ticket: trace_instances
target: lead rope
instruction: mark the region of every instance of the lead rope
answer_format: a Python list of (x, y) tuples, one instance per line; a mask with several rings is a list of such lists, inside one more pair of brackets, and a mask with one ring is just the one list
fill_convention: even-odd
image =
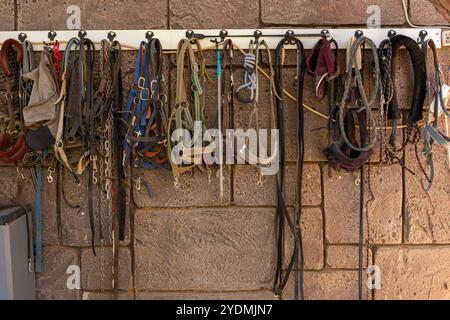
[[(192, 40), (188, 39), (182, 39), (178, 45), (177, 56), (177, 75), (175, 104), (168, 122), (168, 137), (167, 142), (168, 154), (174, 178), (174, 183), (175, 187), (179, 187), (179, 181), (180, 175), (202, 165), (202, 155), (206, 154), (210, 154), (215, 151), (216, 147), (214, 141), (204, 147), (202, 141), (198, 142), (199, 137), (194, 136), (197, 131), (202, 131), (206, 141), (211, 141), (211, 137), (206, 130), (205, 125), (205, 93), (204, 88), (206, 77), (206, 71), (205, 60), (200, 43), (197, 39)], [(184, 75), (185, 71), (185, 58), (187, 57), (190, 69), (191, 81), (191, 90), (193, 94), (193, 106), (191, 106), (188, 99)], [(187, 145), (185, 145), (186, 140), (182, 129), (190, 131), (190, 136), (195, 138)], [(200, 64), (198, 62), (192, 45), (196, 45), (199, 56)], [(209, 174), (208, 166), (207, 170)]]
[(219, 137), (215, 136), (219, 139), (217, 147), (217, 151), (219, 167), (219, 191), (220, 201), (223, 202), (224, 196), (224, 186), (223, 163), (223, 152), (222, 148), (223, 144), (222, 121), (222, 114), (223, 116), (222, 107), (222, 60), (221, 53), (219, 49), (219, 43), (216, 39), (216, 62), (217, 84), (217, 114), (218, 132)]
[[(222, 63), (223, 61), (222, 71), (224, 75), (222, 78), (224, 87), (226, 83), (226, 70), (228, 70), (228, 80), (229, 84), (227, 92), (222, 92), (222, 96), (221, 99), (226, 99), (227, 106), (228, 110), (228, 129), (234, 129), (234, 71), (233, 60), (234, 58), (233, 43), (231, 39), (226, 39), (223, 44), (223, 56)], [(231, 163), (229, 167), (230, 171), (230, 181), (234, 181), (234, 171), (232, 165), (233, 161), (230, 161)], [(233, 183), (230, 183), (230, 192), (231, 202), (234, 203), (234, 190)], [(228, 131), (227, 133), (227, 141), (231, 141), (233, 137), (228, 135)], [(227, 155), (227, 165), (228, 163), (228, 152)], [(234, 160), (234, 152), (233, 155), (233, 160)], [(233, 145), (229, 146), (232, 147)]]
[[(442, 90), (443, 85), (441, 77), (441, 73), (436, 46), (433, 40), (426, 40), (422, 45), (422, 52), (424, 56), (424, 60), (427, 61), (428, 48), (432, 49), (434, 66), (434, 82), (432, 87), (431, 79), (427, 79), (427, 95), (428, 107), (426, 111), (424, 133), (424, 144), (422, 154), (427, 158), (427, 162), (430, 170), (429, 183), (425, 189), (427, 192), (431, 189), (435, 176), (435, 172), (433, 150), (433, 144), (435, 142), (450, 151), (450, 138), (439, 132), (439, 116), (440, 110), (446, 117), (450, 115), (446, 108)], [(430, 126), (429, 120), (431, 111), (434, 116), (433, 122)], [(432, 97), (434, 93), (434, 105), (432, 102)], [(433, 105), (433, 111), (431, 109)]]
[[(303, 95), (303, 86), (304, 76), (306, 69), (306, 59), (302, 42), (293, 36), (293, 32), (287, 34), (278, 44), (275, 53), (275, 83), (276, 91), (278, 96), (276, 100), (277, 122), (280, 134), (280, 169), (277, 178), (277, 195), (278, 199), (277, 218), (278, 233), (277, 238), (278, 247), (277, 262), (277, 266), (275, 276), (274, 291), (276, 295), (281, 297), (292, 272), (294, 270), (294, 295), (296, 300), (304, 298), (303, 282), (304, 258), (301, 227), (302, 205), (302, 184), (304, 153), (304, 111), (302, 107)], [(297, 171), (296, 182), (296, 194), (295, 201), (294, 224), (288, 213), (285, 201), (285, 189), (284, 185), (285, 167), (284, 125), (283, 86), (282, 70), (283, 50), (285, 45), (295, 45), (297, 50), (296, 80), (297, 112), (297, 154), (296, 167)], [(285, 224), (286, 220), (290, 230), (294, 236), (294, 245), (292, 255), (287, 269), (283, 276), (285, 232)]]

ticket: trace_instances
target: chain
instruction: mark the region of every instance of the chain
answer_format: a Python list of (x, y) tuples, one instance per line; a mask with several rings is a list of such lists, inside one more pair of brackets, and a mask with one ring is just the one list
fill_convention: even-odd
[[(370, 233), (369, 212), (369, 204), (373, 202), (375, 199), (374, 193), (372, 188), (371, 173), (371, 164), (367, 164), (367, 185), (369, 197), (367, 198), (365, 206), (366, 226), (367, 230), (366, 247), (366, 268), (368, 268), (370, 264), (370, 237), (371, 239)], [(367, 300), (369, 300), (370, 296), (370, 290), (368, 287), (367, 292)]]

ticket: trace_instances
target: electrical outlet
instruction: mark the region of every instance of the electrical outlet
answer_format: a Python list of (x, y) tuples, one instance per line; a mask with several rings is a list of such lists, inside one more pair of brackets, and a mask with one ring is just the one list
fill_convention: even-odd
[(442, 33), (442, 45), (445, 46), (450, 46), (450, 30), (444, 30)]

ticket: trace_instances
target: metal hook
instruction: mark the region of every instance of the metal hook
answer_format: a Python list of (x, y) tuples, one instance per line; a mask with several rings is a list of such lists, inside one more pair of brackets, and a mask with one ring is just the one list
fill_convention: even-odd
[(326, 39), (330, 37), (330, 33), (327, 29), (323, 29), (320, 34), (321, 34), (321, 37), (325, 39)]
[(228, 31), (224, 29), (222, 29), (219, 34), (220, 39), (221, 37), (221, 42), (224, 42), (225, 39), (228, 35)]
[(359, 30), (356, 30), (354, 35), (356, 39), (358, 39), (364, 35), (363, 31), (358, 29)]
[(88, 33), (84, 30), (80, 30), (78, 33), (78, 37), (83, 40), (86, 36), (87, 34)]
[(111, 42), (113, 42), (117, 35), (116, 32), (112, 31), (110, 31), (107, 36), (108, 40)]
[(194, 35), (194, 31), (192, 30), (187, 30), (185, 34), (186, 38), (188, 39), (192, 39)]
[(23, 43), (27, 38), (27, 34), (25, 33), (20, 33), (18, 36), (19, 41)]
[(389, 39), (391, 39), (397, 35), (396, 31), (394, 30), (389, 30), (388, 35), (387, 35)]
[(57, 35), (58, 34), (54, 31), (49, 31), (48, 33), (48, 37), (50, 41), (54, 41)]
[(262, 37), (262, 35), (263, 35), (261, 30), (255, 30), (253, 35), (254, 35), (256, 43), (257, 42), (258, 42), (260, 37)]
[(147, 31), (145, 35), (145, 37), (149, 42), (154, 36), (154, 32), (150, 31)]
[(421, 30), (419, 33), (419, 39), (418, 37), (417, 42), (420, 46), (420, 44), (424, 43), (425, 39), (428, 35), (428, 32), (425, 30)]

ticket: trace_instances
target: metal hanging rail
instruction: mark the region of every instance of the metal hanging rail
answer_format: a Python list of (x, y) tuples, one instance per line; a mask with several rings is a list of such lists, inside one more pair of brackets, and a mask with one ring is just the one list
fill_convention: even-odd
[(55, 39), (61, 43), (63, 48), (65, 43), (74, 37), (79, 37), (80, 32), (95, 43), (112, 36), (122, 44), (124, 50), (132, 50), (137, 48), (142, 41), (149, 37), (157, 37), (162, 43), (164, 50), (175, 50), (180, 39), (188, 37), (199, 39), (204, 47), (209, 47), (211, 44), (210, 40), (216, 38), (232, 38), (237, 45), (243, 47), (247, 47), (249, 39), (256, 38), (265, 39), (270, 48), (274, 49), (280, 40), (288, 32), (301, 39), (304, 45), (305, 49), (311, 49), (320, 37), (328, 36), (336, 40), (340, 48), (345, 48), (349, 38), (355, 35), (355, 31), (359, 31), (369, 38), (373, 40), (376, 45), (388, 37), (389, 31), (393, 30), (398, 34), (402, 34), (415, 39), (419, 39), (419, 33), (426, 34), (426, 37), (434, 40), (439, 49), (442, 43), (441, 39), (442, 29), (436, 28), (425, 29), (403, 28), (394, 29), (390, 28), (370, 29), (350, 29), (260, 29), (255, 31), (254, 29), (231, 29), (227, 30), (211, 29), (189, 30), (111, 30), (81, 30), (43, 31), (6, 31), (0, 32), (0, 43), (9, 38), (25, 37), (34, 44), (36, 50), (42, 50), (44, 42)]

